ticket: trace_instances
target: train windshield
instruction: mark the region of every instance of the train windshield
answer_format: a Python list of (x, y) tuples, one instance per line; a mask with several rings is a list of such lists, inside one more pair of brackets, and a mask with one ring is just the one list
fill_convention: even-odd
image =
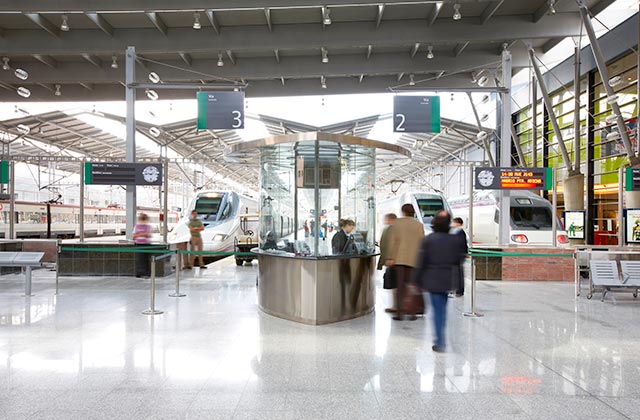
[(208, 196), (204, 195), (198, 198), (195, 205), (195, 209), (200, 217), (203, 221), (215, 221), (217, 217), (224, 196), (214, 195)]
[(444, 209), (444, 204), (442, 199), (437, 197), (427, 198), (417, 199), (417, 202), (422, 218), (433, 217), (439, 211)]
[(511, 217), (514, 224), (517, 228), (532, 229), (538, 230), (539, 229), (550, 229), (552, 226), (552, 218), (550, 210), (545, 207), (517, 207), (511, 206)]

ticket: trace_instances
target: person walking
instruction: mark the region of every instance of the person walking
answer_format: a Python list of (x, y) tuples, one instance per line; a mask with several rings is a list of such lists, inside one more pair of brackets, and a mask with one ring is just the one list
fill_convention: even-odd
[[(452, 227), (450, 233), (458, 237), (461, 242), (463, 249), (464, 254), (468, 254), (468, 242), (466, 233), (463, 228), (463, 222), (462, 218), (456, 217), (452, 221)], [(465, 284), (464, 269), (463, 265), (465, 260), (463, 259), (459, 268), (458, 273), (458, 280), (457, 287), (455, 293), (455, 297), (460, 297), (464, 296)]]
[[(203, 248), (203, 243), (201, 233), (204, 229), (204, 226), (202, 222), (198, 217), (198, 214), (196, 210), (191, 211), (191, 217), (188, 224), (189, 229), (191, 233), (190, 243), (192, 252), (202, 252)], [(204, 265), (202, 253), (198, 255), (199, 263), (199, 268), (204, 269), (208, 268)], [(186, 268), (191, 268), (194, 266), (196, 255), (191, 253), (190, 266)]]
[[(389, 246), (390, 229), (397, 218), (396, 213), (389, 213), (384, 215), (384, 223), (386, 226), (382, 233), (380, 240), (380, 255), (377, 266), (377, 270), (382, 270), (387, 260), (390, 251)], [(397, 288), (396, 281), (392, 267), (386, 267), (383, 279), (383, 288), (387, 290), (392, 290), (392, 306), (384, 310), (388, 313), (393, 313), (397, 312), (397, 295), (396, 290)]]
[(436, 352), (444, 352), (446, 345), (445, 334), (448, 293), (457, 287), (458, 277), (458, 271), (465, 256), (459, 236), (450, 234), (451, 215), (445, 211), (440, 211), (431, 221), (433, 233), (422, 240), (418, 257), (418, 264), (415, 274), (415, 280), (423, 290), (429, 293), (433, 315), (433, 320), (435, 336), (432, 350)]
[[(148, 216), (144, 213), (140, 213), (138, 217), (138, 222), (134, 227), (134, 231), (132, 237), (136, 247), (142, 247), (140, 248), (148, 247), (151, 243), (151, 226), (148, 222)], [(136, 252), (135, 267), (135, 271), (136, 277), (149, 277), (150, 273), (149, 254), (144, 252)]]
[(397, 311), (394, 320), (403, 320), (406, 312), (410, 320), (416, 320), (416, 313), (424, 312), (424, 303), (421, 294), (415, 292), (416, 286), (412, 281), (413, 268), (416, 267), (418, 252), (421, 242), (424, 237), (424, 228), (422, 223), (415, 218), (415, 211), (412, 204), (404, 204), (401, 209), (403, 217), (398, 218), (390, 231), (389, 246), (389, 253), (385, 262), (386, 267), (392, 267), (396, 278), (397, 286)]

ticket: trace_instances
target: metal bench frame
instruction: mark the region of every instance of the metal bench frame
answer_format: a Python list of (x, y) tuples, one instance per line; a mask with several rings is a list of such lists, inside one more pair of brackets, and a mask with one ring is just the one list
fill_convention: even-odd
[(22, 251), (10, 252), (4, 251), (0, 253), (0, 266), (5, 267), (25, 267), (25, 296), (32, 296), (32, 267), (41, 267), (42, 263), (41, 261), (44, 256), (44, 252), (26, 252)]

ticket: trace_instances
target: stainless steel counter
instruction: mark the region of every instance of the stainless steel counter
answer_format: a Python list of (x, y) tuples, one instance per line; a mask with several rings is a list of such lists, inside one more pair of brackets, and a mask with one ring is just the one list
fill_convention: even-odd
[(258, 251), (259, 267), (259, 277), (258, 288), (260, 308), (268, 314), (298, 322), (316, 325), (332, 323), (365, 315), (373, 310), (375, 302), (375, 285), (373, 275), (375, 268), (375, 255), (344, 257), (294, 257), (289, 254), (277, 254)]

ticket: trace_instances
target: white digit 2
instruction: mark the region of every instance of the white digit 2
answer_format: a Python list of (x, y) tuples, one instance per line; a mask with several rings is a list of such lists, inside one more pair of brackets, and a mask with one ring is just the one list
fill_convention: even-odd
[(400, 118), (400, 121), (396, 127), (396, 131), (405, 131), (405, 127), (404, 126), (406, 119), (405, 115), (403, 114), (396, 114), (396, 118)]
[(242, 126), (242, 119), (241, 121), (242, 114), (240, 111), (236, 110), (234, 110), (233, 112), (232, 110), (233, 119), (234, 123), (232, 124), (232, 128), (238, 128)]

